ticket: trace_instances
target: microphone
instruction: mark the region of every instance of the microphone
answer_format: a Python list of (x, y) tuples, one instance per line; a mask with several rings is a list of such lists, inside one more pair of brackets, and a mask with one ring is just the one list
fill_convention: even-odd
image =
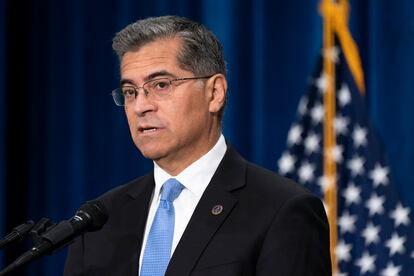
[(105, 206), (100, 202), (95, 200), (87, 202), (83, 205), (80, 208), (70, 220), (62, 221), (42, 235), (41, 235), (40, 240), (34, 247), (19, 257), (11, 264), (2, 271), (1, 270), (0, 275), (4, 275), (9, 272), (43, 255), (51, 253), (69, 244), (73, 239), (87, 231), (96, 231), (102, 228), (107, 221), (108, 217), (108, 213)]
[(17, 240), (21, 240), (33, 227), (34, 226), (34, 222), (30, 220), (14, 228), (11, 233), (10, 233), (2, 239), (0, 241), (0, 249), (2, 249), (8, 245), (8, 244), (12, 243)]

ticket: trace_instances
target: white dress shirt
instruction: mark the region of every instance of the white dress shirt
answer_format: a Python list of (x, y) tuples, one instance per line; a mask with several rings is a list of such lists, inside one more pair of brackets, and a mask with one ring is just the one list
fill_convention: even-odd
[(151, 200), (141, 251), (139, 263), (140, 268), (148, 236), (160, 199), (160, 191), (163, 184), (170, 178), (175, 178), (185, 187), (177, 198), (173, 203), (175, 211), (175, 224), (172, 247), (171, 254), (172, 255), (191, 217), (201, 197), (208, 185), (227, 149), (224, 136), (221, 134), (217, 142), (213, 148), (199, 159), (193, 163), (176, 176), (172, 176), (160, 168), (154, 161), (154, 169), (155, 189)]

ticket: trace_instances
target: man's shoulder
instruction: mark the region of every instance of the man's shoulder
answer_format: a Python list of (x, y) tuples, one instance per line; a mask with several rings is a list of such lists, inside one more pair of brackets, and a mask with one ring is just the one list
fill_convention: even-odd
[(306, 192), (308, 191), (304, 186), (297, 183), (291, 179), (284, 177), (273, 171), (250, 162), (248, 162), (247, 165), (247, 174), (246, 172), (247, 181), (259, 182), (263, 183), (271, 189), (279, 190), (280, 189), (284, 189), (293, 190), (297, 192)]
[[(313, 195), (304, 186), (299, 184), (292, 180), (280, 175), (275, 172), (246, 160), (233, 148), (230, 145), (227, 154), (224, 166), (227, 170), (231, 170), (237, 166), (237, 173), (240, 177), (240, 172), (245, 175), (245, 183), (248, 191), (256, 194), (261, 194), (265, 198), (284, 198), (293, 197), (299, 195)], [(243, 179), (239, 177), (238, 180)]]
[(124, 184), (115, 187), (101, 195), (97, 199), (107, 206), (112, 206), (117, 205), (123, 203), (126, 197), (133, 197), (135, 196), (147, 188), (149, 188), (148, 186), (154, 183), (153, 178), (153, 174), (152, 172), (145, 175), (136, 178)]
[(282, 176), (270, 170), (249, 162), (248, 161), (246, 172), (246, 187), (249, 192), (258, 195), (263, 202), (283, 203), (297, 197), (317, 197), (303, 186), (288, 178)]

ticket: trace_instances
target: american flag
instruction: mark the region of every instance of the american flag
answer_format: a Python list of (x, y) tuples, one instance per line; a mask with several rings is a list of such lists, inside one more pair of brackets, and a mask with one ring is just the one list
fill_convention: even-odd
[[(331, 152), (336, 164), (337, 214), (337, 240), (335, 252), (338, 270), (336, 275), (379, 275), (383, 276), (406, 275), (414, 275), (414, 226), (412, 210), (400, 200), (392, 180), (392, 175), (383, 151), (373, 127), (369, 120), (363, 96), (359, 93), (343, 55), (337, 46), (321, 55), (328, 55), (335, 61), (336, 81), (336, 115), (333, 122), (336, 136), (336, 145)], [(299, 104), (296, 120), (290, 129), (287, 139), (287, 148), (278, 161), (278, 172), (306, 186), (323, 200), (327, 187), (328, 180), (323, 174), (323, 154), (327, 153), (323, 147), (323, 126), (325, 110), (323, 100), (323, 95), (327, 88), (328, 77), (323, 73), (321, 60), (316, 75), (309, 80), (309, 93), (302, 98)]]

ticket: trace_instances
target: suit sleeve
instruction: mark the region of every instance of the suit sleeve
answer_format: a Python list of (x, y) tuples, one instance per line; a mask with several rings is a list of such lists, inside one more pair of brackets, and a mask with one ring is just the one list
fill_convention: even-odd
[(302, 194), (291, 199), (284, 203), (280, 209), (276, 214), (266, 235), (256, 268), (256, 276), (262, 276), (279, 275), (283, 276), (306, 275), (313, 275), (318, 276), (331, 275), (331, 268), (329, 240), (329, 228), (325, 212), (322, 204), (320, 200), (312, 195), (308, 194)]

